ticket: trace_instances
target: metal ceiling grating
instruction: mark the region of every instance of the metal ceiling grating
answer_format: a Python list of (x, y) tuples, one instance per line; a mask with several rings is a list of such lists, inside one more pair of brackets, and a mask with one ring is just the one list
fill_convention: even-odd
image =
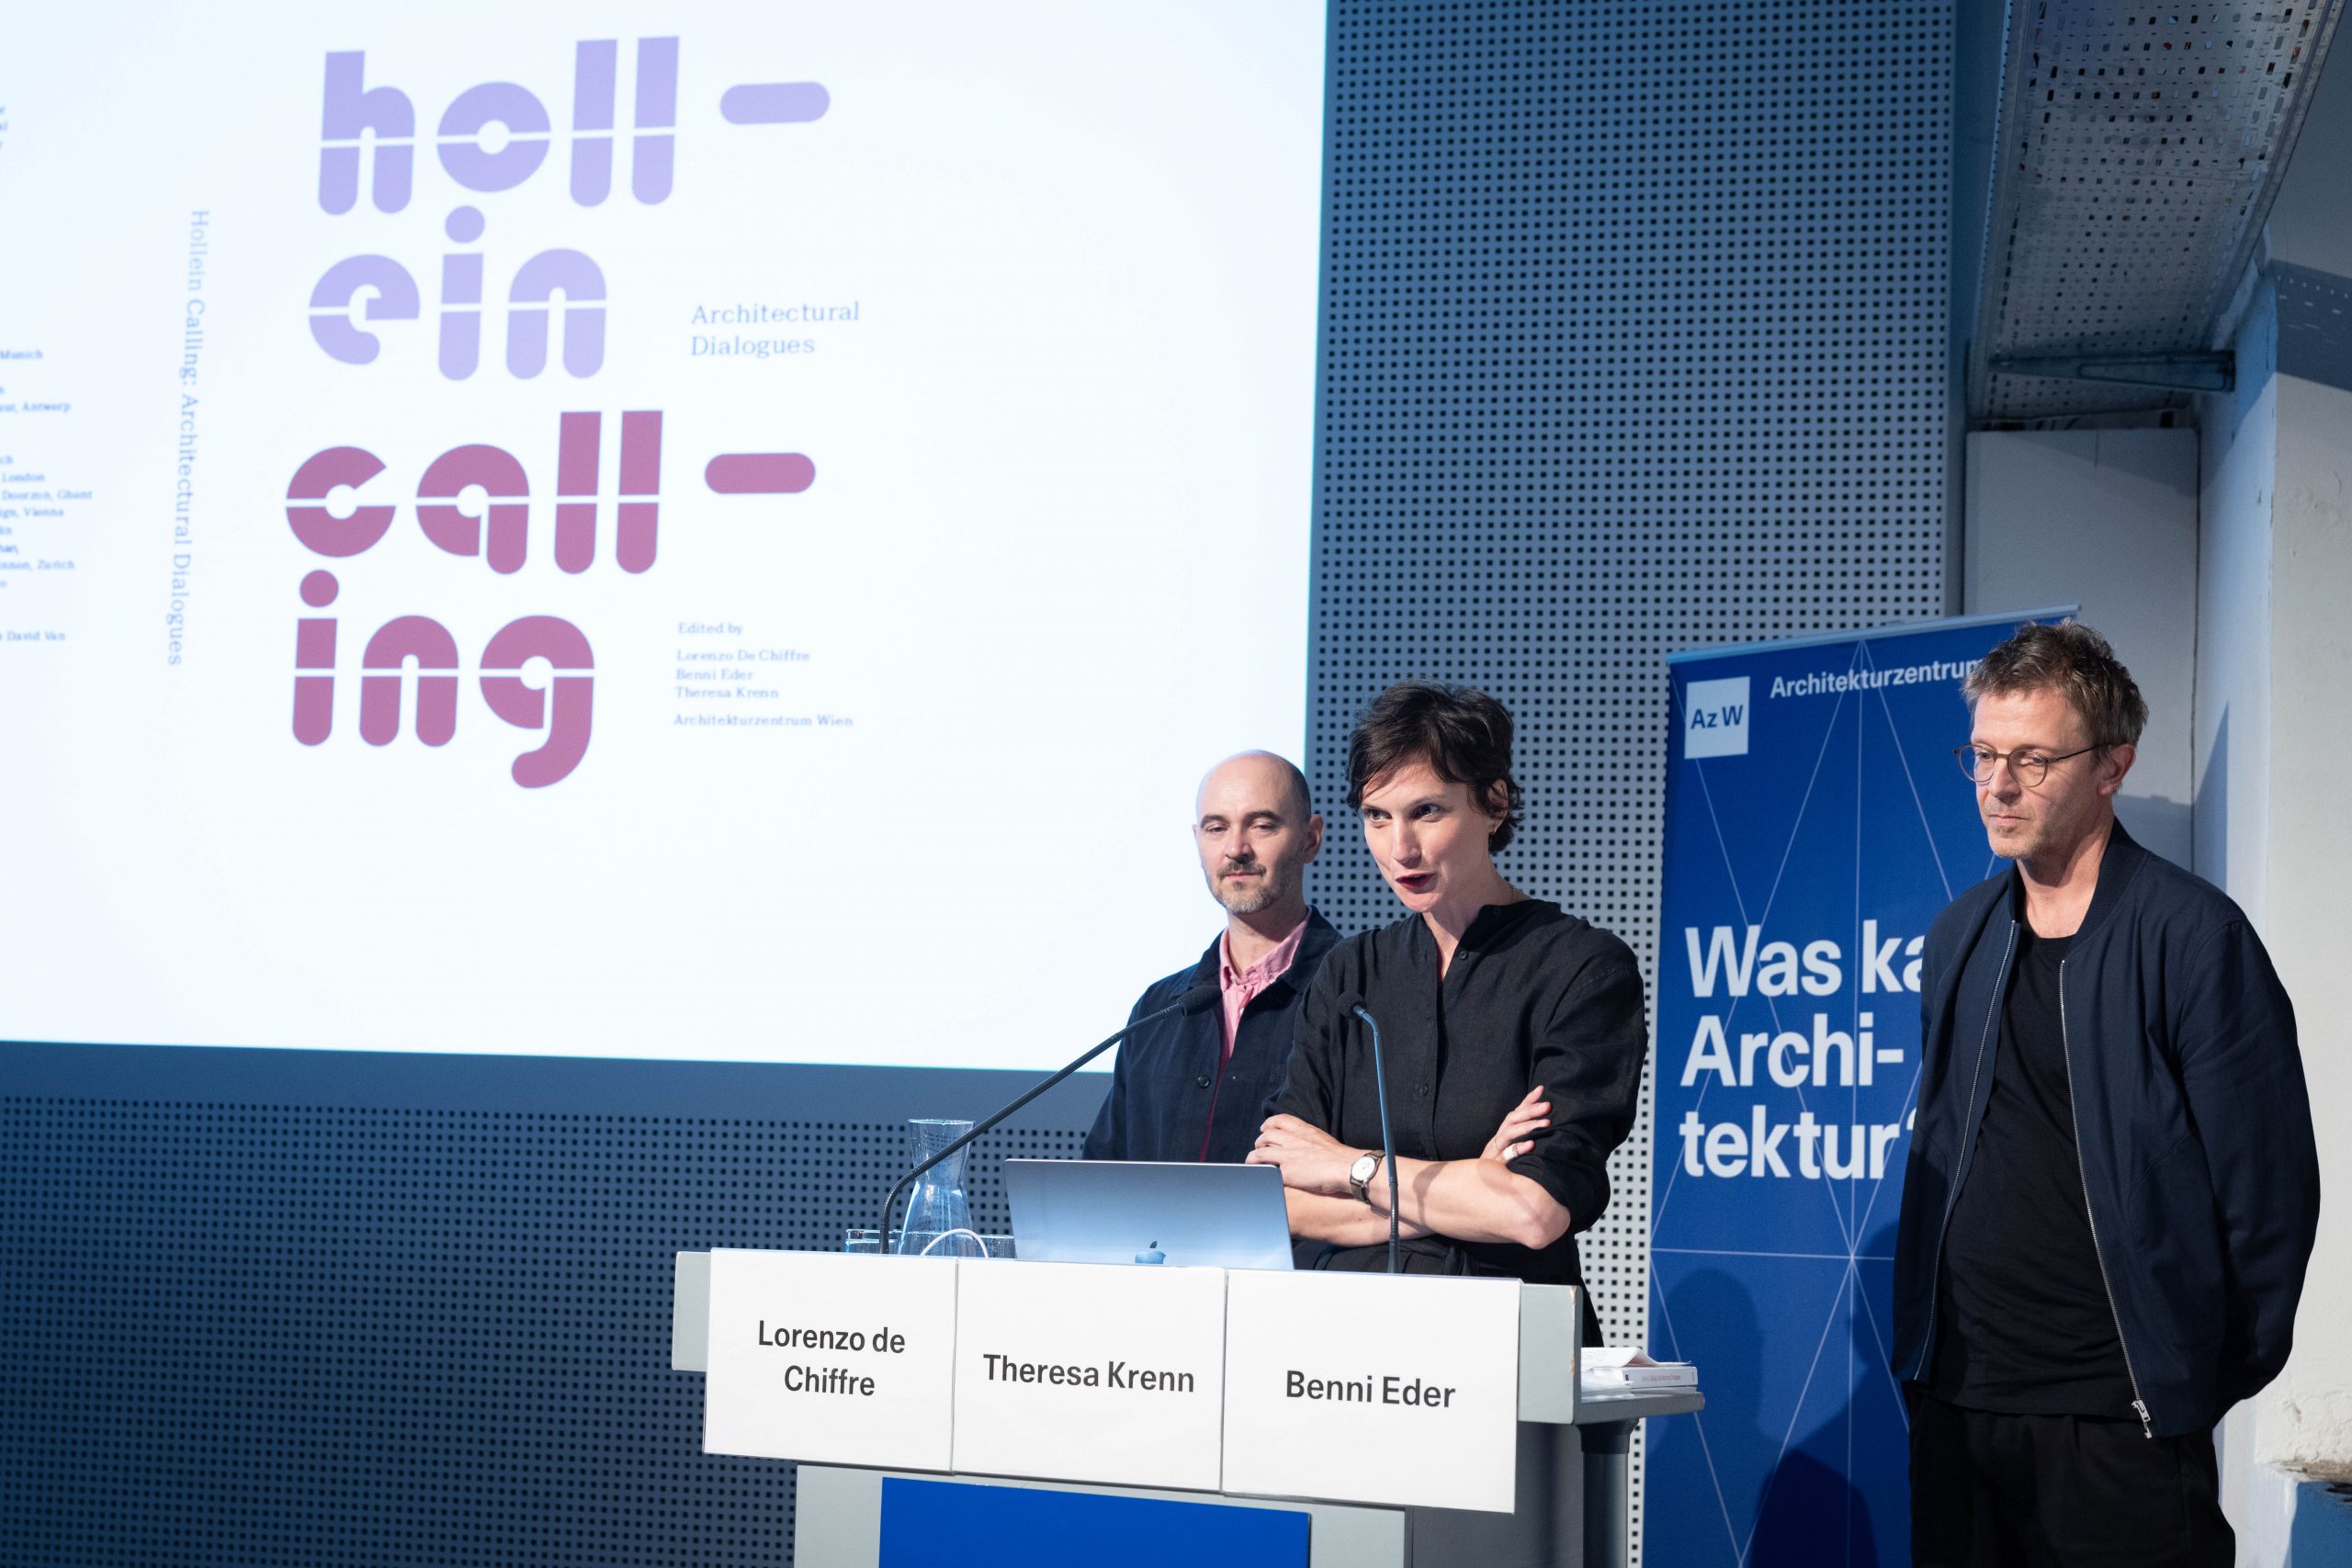
[(2279, 5), (2151, 5), (2145, 0), (2018, 0), (2011, 6), (1991, 188), (1985, 260), (1969, 360), (1969, 413), (1978, 424), (2186, 406), (2184, 393), (2110, 382), (1996, 373), (1993, 363), (2012, 358), (2132, 357), (2205, 351), (2267, 214), (2342, 9), (2340, 0)]

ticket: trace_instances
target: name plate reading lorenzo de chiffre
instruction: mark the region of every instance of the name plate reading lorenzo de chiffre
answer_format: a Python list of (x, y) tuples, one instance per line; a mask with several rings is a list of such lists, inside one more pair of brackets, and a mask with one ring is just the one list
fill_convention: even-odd
[(1520, 1281), (1510, 1279), (1237, 1271), (1228, 1276), (1223, 1489), (1238, 1493), (1507, 1512), (1515, 1506)]
[(1225, 1271), (1217, 1269), (1117, 1266), (975, 1260), (961, 1270), (956, 1382), (954, 1462), (958, 1472), (1178, 1489), (1214, 1490), (1218, 1485), (1223, 1383)]
[(704, 1448), (706, 1452), (933, 1472), (950, 1469), (957, 1267), (955, 1259), (714, 1250), (711, 1260)]

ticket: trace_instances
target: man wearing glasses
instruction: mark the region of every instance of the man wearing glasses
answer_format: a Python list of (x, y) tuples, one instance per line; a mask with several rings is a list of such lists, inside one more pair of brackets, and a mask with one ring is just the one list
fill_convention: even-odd
[(2267, 1384), (2285, 1362), (2319, 1210), (2316, 1154), (2291, 1006), (2247, 918), (2218, 889), (2139, 847), (2115, 820), (2113, 804), (2147, 714), (2135, 682), (2096, 631), (2071, 622), (2022, 626), (1965, 679), (1973, 738), (1959, 752), (1995, 852), (2013, 863), (1942, 911), (1923, 948), (1923, 1066), (1895, 1247), (1894, 1365), (1912, 1402), (1910, 1472), (1916, 1565), (2117, 1562), (2229, 1568), (2233, 1536), (2221, 1512), (2211, 1429), (2229, 1406)]

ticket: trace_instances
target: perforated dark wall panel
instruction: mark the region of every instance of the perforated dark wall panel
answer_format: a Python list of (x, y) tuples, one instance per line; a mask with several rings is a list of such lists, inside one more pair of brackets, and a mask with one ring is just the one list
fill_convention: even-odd
[[(1653, 963), (1666, 701), (1662, 656), (1674, 649), (1933, 616), (1947, 608), (1945, 448), (1951, 11), (1939, 0), (1873, 6), (1337, 0), (1331, 14), (1308, 762), (1317, 798), (1340, 813), (1346, 737), (1363, 704), (1389, 681), (1428, 676), (1485, 686), (1515, 713), (1527, 825), (1502, 862), (1514, 882), (1615, 931)], [(1587, 1269), (1612, 1338), (1645, 1333), (1649, 1154), (1646, 1096), (1641, 1124), (1612, 1168), (1616, 1197), (1586, 1245)], [(1314, 886), (1317, 904), (1348, 931), (1394, 919), (1398, 908), (1345, 821)]]
[[(792, 1467), (701, 1453), (701, 1378), (669, 1371), (672, 1253), (684, 1247), (839, 1247), (843, 1226), (869, 1224), (905, 1148), (901, 1127), (883, 1120), (814, 1120), (776, 1113), (799, 1094), (789, 1072), (729, 1069), (700, 1093), (710, 1103), (627, 1112), (626, 1078), (582, 1084), (570, 1063), (524, 1066), (525, 1088), (472, 1096), (499, 1109), (398, 1108), (12, 1093), (0, 1105), (0, 1562), (28, 1564), (775, 1564), (790, 1561)], [(999, 1162), (1005, 1154), (1075, 1155), (1079, 1133), (1048, 1125), (984, 1139), (969, 1187), (982, 1228), (1005, 1228)], [(1074, 1124), (1084, 1096), (1046, 1108)], [(910, 1104), (940, 1103), (904, 1074)], [(614, 1108), (533, 1111), (529, 1100)]]
[[(1330, 51), (1307, 761), (1321, 801), (1338, 801), (1346, 729), (1374, 691), (1406, 675), (1478, 682), (1517, 712), (1530, 820), (1505, 867), (1522, 886), (1613, 928), (1652, 962), (1667, 650), (1932, 615), (1944, 608), (1944, 389), (1950, 17), (1944, 4), (1642, 6), (1593, 0), (1334, 0)], [(669, 1256), (681, 1246), (830, 1247), (879, 1201), (908, 1107), (967, 1115), (1012, 1092), (1001, 1075), (0, 1045), (0, 1561), (41, 1564), (781, 1563), (790, 1559), (790, 1467), (703, 1457), (695, 1380), (666, 1371)], [(1587, 1255), (1613, 1335), (1645, 1330), (1647, 1109)], [(1344, 928), (1385, 921), (1395, 908), (1343, 818), (1315, 896)], [(1036, 1107), (1029, 1152), (1072, 1153), (1100, 1086), (1083, 1084)], [(981, 1223), (1001, 1223), (983, 1158)]]

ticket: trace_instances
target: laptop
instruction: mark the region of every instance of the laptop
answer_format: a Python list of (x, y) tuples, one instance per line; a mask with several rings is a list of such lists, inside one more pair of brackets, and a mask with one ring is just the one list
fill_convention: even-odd
[(1001, 1163), (1019, 1260), (1290, 1269), (1292, 1255), (1280, 1170), (1270, 1165), (1062, 1160), (1010, 1157)]

